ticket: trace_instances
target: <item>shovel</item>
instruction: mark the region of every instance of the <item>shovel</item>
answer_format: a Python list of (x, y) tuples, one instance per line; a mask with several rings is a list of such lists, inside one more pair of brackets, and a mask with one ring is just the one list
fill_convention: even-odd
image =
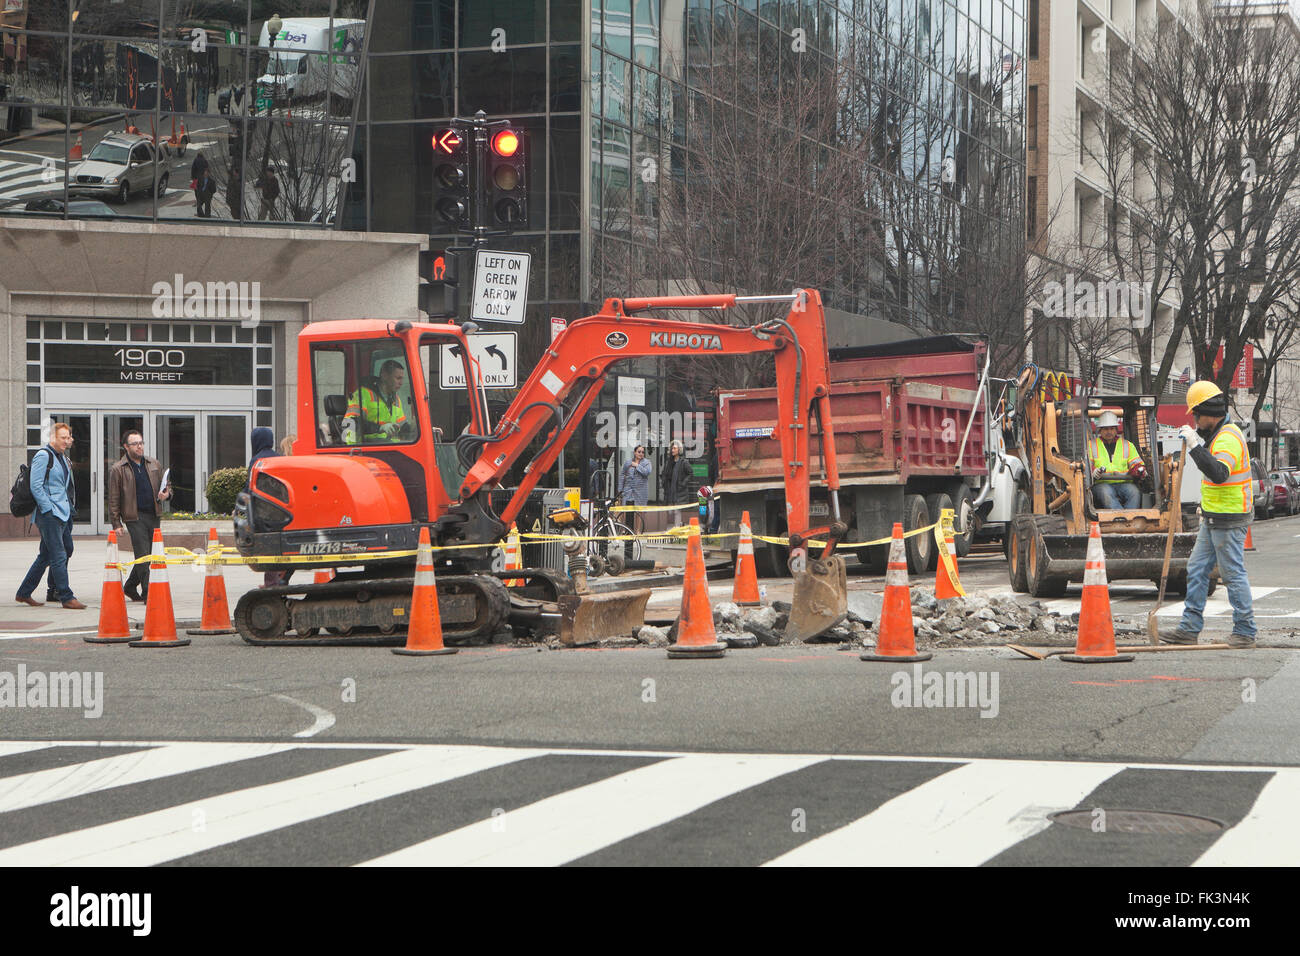
[(1159, 644), (1159, 637), (1156, 616), (1165, 599), (1168, 572), (1170, 564), (1175, 533), (1181, 524), (1181, 483), (1186, 464), (1188, 451), (1186, 439), (1183, 438), (1179, 465), (1173, 479), (1171, 499), (1169, 503), (1169, 522), (1157, 603), (1148, 614), (1147, 627), (1150, 645)]

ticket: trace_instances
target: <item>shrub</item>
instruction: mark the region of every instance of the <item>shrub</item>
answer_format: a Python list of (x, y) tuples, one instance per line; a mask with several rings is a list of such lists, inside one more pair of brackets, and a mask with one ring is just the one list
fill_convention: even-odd
[(210, 475), (206, 488), (206, 493), (210, 510), (216, 513), (227, 515), (233, 512), (237, 494), (247, 486), (248, 478), (248, 469), (243, 467), (233, 467), (217, 470)]

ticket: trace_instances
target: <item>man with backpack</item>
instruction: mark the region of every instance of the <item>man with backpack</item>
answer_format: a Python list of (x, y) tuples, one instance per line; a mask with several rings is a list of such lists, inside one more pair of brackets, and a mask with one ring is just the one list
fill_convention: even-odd
[(30, 490), (35, 502), (33, 519), (41, 534), (41, 544), (37, 557), (17, 591), (16, 601), (33, 606), (43, 606), (32, 596), (48, 567), (49, 575), (48, 592), (67, 609), (84, 609), (85, 605), (75, 598), (68, 579), (68, 562), (73, 551), (72, 529), (75, 504), (75, 490), (71, 474), (71, 464), (66, 454), (73, 442), (71, 427), (64, 422), (52, 425), (50, 442), (37, 452), (32, 461), (30, 471)]

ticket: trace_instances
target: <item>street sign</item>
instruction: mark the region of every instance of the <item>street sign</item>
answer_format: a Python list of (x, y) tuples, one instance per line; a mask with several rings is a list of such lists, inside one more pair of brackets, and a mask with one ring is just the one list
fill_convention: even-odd
[(503, 252), (478, 249), (476, 256), (471, 317), (474, 319), (522, 325), (525, 317), (531, 255), (526, 253)]
[[(490, 333), (471, 333), (467, 337), (473, 357), (477, 360), (485, 388), (512, 388), (516, 386), (516, 348), (517, 332), (494, 332)], [(466, 382), (459, 344), (441, 346), (440, 369), (440, 384), (443, 389), (466, 389)]]
[(551, 342), (554, 342), (557, 337), (563, 332), (567, 325), (566, 319), (559, 317), (551, 317)]
[(640, 407), (645, 405), (645, 379), (640, 377), (618, 376), (618, 404), (623, 405)]

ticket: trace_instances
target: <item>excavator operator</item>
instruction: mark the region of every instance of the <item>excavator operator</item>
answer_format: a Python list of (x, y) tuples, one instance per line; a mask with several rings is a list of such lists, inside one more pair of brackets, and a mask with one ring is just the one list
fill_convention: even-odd
[(360, 431), (362, 444), (403, 442), (409, 435), (410, 429), (399, 393), (405, 383), (406, 372), (401, 363), (392, 358), (382, 363), (378, 384), (371, 386), (363, 385), (349, 397), (346, 417), (356, 421), (356, 427), (347, 431), (350, 436), (345, 442), (349, 444), (356, 444), (355, 434)]

